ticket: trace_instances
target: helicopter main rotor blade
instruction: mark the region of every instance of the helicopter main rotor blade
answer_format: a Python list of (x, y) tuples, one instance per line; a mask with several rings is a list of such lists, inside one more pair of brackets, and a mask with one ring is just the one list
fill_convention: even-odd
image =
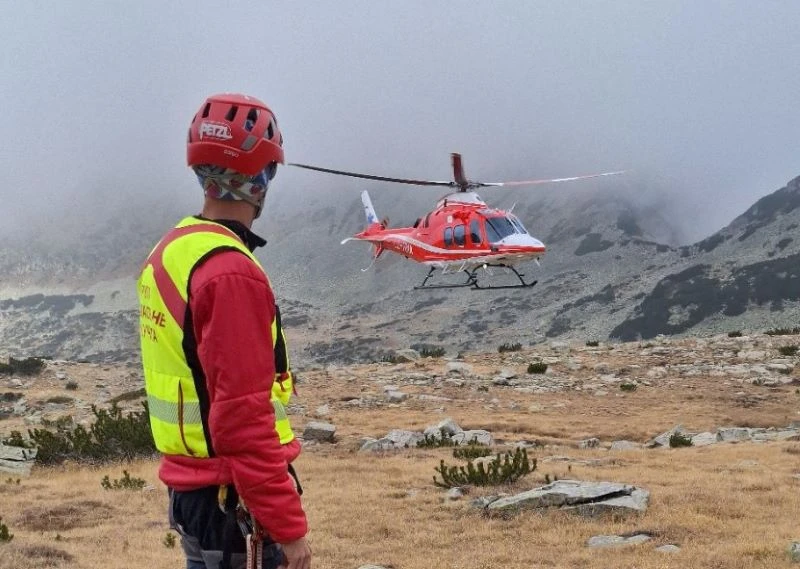
[(500, 182), (489, 183), (475, 182), (474, 185), (481, 187), (505, 187), (531, 185), (535, 185), (551, 183), (567, 182), (586, 179), (617, 175), (625, 173), (628, 171), (615, 171), (613, 172), (609, 172), (589, 175), (561, 178), (522, 181)]
[(456, 187), (455, 183), (451, 181), (438, 181), (418, 180), (388, 177), (337, 170), (304, 164), (294, 163), (289, 163), (288, 165), (306, 169), (328, 173), (337, 175), (341, 175), (365, 179), (413, 185), (436, 186), (441, 186)]

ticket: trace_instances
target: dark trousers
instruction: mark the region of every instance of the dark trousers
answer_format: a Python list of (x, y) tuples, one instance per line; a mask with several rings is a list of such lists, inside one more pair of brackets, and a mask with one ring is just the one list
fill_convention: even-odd
[[(187, 560), (187, 569), (220, 569), (226, 545), (231, 548), (231, 569), (244, 569), (246, 564), (246, 548), (244, 538), (237, 526), (233, 532), (229, 524), (228, 517), (220, 508), (218, 502), (218, 486), (212, 486), (186, 492), (181, 492), (170, 489), (169, 515), (170, 525), (181, 535), (181, 544)], [(267, 539), (264, 543), (263, 554), (263, 569), (276, 569), (284, 557), (279, 545)]]

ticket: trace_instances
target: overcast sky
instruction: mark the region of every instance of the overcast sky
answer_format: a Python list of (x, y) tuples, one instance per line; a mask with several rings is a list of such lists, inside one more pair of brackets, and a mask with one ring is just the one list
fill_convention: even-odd
[[(575, 1), (441, 2), (429, 0), (394, 2), (160, 2), (46, 2), (2, 1), (2, 36), (0, 40), (0, 103), (3, 118), (0, 142), (0, 220), (5, 226), (32, 218), (68, 216), (76, 195), (126, 201), (161, 192), (167, 200), (194, 198), (197, 190), (184, 164), (187, 123), (208, 93), (237, 90), (260, 97), (273, 107), (284, 133), (288, 160), (401, 176), (448, 178), (450, 150), (463, 152), (468, 176), (483, 180), (574, 175), (612, 169), (635, 169), (637, 183), (685, 205), (691, 237), (701, 237), (724, 225), (762, 195), (772, 192), (800, 173), (800, 1)], [(312, 174), (282, 169), (274, 191), (289, 192), (308, 187)], [(319, 187), (339, 182), (321, 175), (312, 179)], [(569, 191), (564, 185), (531, 191)]]

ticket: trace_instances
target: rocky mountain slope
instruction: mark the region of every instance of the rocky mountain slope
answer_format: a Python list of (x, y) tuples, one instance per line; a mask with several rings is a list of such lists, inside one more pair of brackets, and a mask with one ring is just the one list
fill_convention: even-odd
[[(369, 248), (358, 243), (341, 246), (338, 241), (362, 228), (363, 216), (357, 190), (306, 191), (303, 202), (277, 192), (259, 229), (270, 241), (260, 255), (278, 293), (295, 356), (320, 361), (361, 361), (379, 358), (394, 349), (434, 343), (453, 352), (509, 342), (535, 343), (547, 338), (603, 339), (610, 336), (623, 339), (650, 338), (657, 334), (709, 333), (738, 328), (758, 330), (799, 324), (800, 240), (794, 238), (800, 219), (800, 179), (763, 198), (725, 228), (691, 246), (678, 246), (674, 214), (667, 201), (649, 201), (622, 186), (605, 185), (533, 196), (518, 190), (483, 197), (494, 206), (513, 209), (533, 233), (549, 246), (541, 267), (526, 267), (526, 272), (540, 281), (534, 289), (476, 292), (468, 290), (414, 291), (425, 268), (387, 254), (368, 272), (358, 270), (369, 265)], [(55, 238), (51, 231), (38, 230), (34, 239), (10, 236), (0, 254), (0, 343), (5, 352), (105, 361), (135, 359), (137, 347), (134, 278), (140, 263), (162, 232), (192, 206), (155, 203), (129, 207), (87, 223), (64, 221), (73, 224)], [(409, 224), (435, 201), (428, 192), (380, 193), (377, 186), (372, 197), (379, 214), (391, 216), (393, 226)]]

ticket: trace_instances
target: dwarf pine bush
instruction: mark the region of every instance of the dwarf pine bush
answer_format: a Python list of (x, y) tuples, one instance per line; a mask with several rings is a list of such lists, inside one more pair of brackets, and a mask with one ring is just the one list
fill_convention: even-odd
[(521, 343), (502, 343), (498, 348), (498, 353), (513, 352), (519, 351), (523, 348)]
[(772, 336), (785, 335), (795, 335), (800, 334), (800, 327), (795, 327), (791, 328), (785, 327), (787, 328), (776, 328), (768, 330), (764, 334)]
[(126, 470), (123, 470), (123, 477), (119, 479), (110, 480), (109, 475), (105, 475), (101, 482), (101, 487), (107, 490), (139, 490), (145, 487), (146, 483), (144, 479), (136, 477), (131, 477), (130, 473)]
[(1, 443), (7, 446), (12, 446), (26, 448), (30, 448), (34, 445), (31, 442), (24, 439), (19, 431), (13, 430), (10, 434), (8, 438), (0, 440), (0, 444)]
[(2, 522), (2, 518), (0, 516), (0, 543), (5, 543), (9, 542), (13, 539), (14, 535), (10, 533), (8, 526)]
[(452, 447), (457, 445), (450, 436), (443, 432), (440, 432), (440, 436), (425, 434), (423, 440), (417, 443), (417, 448), (433, 448)]
[(528, 365), (527, 370), (527, 374), (543, 374), (547, 371), (548, 365), (543, 362), (533, 362)]
[(520, 448), (513, 453), (498, 454), (490, 463), (479, 462), (477, 466), (470, 460), (466, 466), (447, 466), (443, 459), (435, 470), (441, 477), (440, 481), (435, 474), (433, 480), (436, 487), (449, 488), (467, 485), (484, 486), (490, 486), (504, 484), (509, 484), (521, 478), (534, 471), (537, 465), (536, 459), (529, 460), (526, 449)]
[(453, 457), (455, 458), (469, 461), (492, 454), (491, 449), (483, 445), (472, 443), (470, 445), (453, 449)]
[(0, 363), (0, 374), (5, 374), (10, 375), (14, 374), (27, 376), (36, 375), (42, 371), (45, 366), (45, 362), (42, 358), (30, 357), (23, 359), (17, 359), (9, 356), (8, 363)]
[(419, 353), (422, 358), (436, 358), (443, 357), (446, 352), (445, 348), (441, 347), (431, 346), (425, 346), (420, 349)]
[(153, 455), (156, 451), (150, 429), (148, 412), (145, 403), (143, 411), (124, 414), (115, 403), (110, 409), (101, 409), (91, 406), (95, 419), (88, 429), (82, 425), (73, 425), (71, 421), (60, 421), (29, 432), (29, 436), (38, 450), (36, 461), (41, 464), (58, 464), (68, 460), (77, 460), (99, 462), (122, 459), (126, 460)]
[(691, 437), (675, 432), (670, 437), (669, 441), (669, 445), (671, 448), (688, 447), (693, 445)]

